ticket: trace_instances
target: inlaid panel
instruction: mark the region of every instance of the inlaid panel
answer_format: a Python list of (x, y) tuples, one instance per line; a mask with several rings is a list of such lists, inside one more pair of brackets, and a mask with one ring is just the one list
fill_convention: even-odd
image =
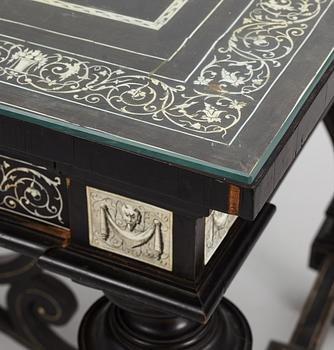
[[(8, 36), (24, 39), (31, 42), (30, 29), (34, 32), (33, 37), (43, 46), (52, 47), (56, 44), (62, 50), (90, 57), (95, 56), (122, 67), (129, 67), (147, 73), (154, 71), (163, 63), (172, 66), (168, 62), (183, 52), (184, 69), (193, 69), (194, 65), (198, 64), (198, 58), (192, 54), (193, 50), (204, 55), (215, 39), (197, 41), (196, 37), (203, 31), (211, 16), (225, 0), (199, 0), (195, 2), (187, 0), (110, 0), (83, 1), (77, 0), (68, 1), (62, 0), (13, 0), (9, 3), (0, 3), (0, 33), (6, 31)], [(220, 28), (211, 28), (214, 37), (220, 33)], [(182, 72), (177, 71), (175, 76), (179, 77)], [(16, 8), (21, 8), (19, 14)]]
[(46, 168), (17, 159), (0, 155), (0, 210), (8, 212), (52, 225), (64, 227), (68, 227), (68, 214), (65, 209), (66, 205), (66, 180), (63, 178), (50, 173)]
[(173, 218), (172, 212), (145, 203), (87, 186), (88, 213), (89, 219), (89, 236), (91, 246), (149, 264), (167, 270), (172, 271), (173, 264), (172, 240)]
[(204, 257), (205, 261), (205, 265), (208, 263), (227, 235), (232, 226), (236, 220), (238, 216), (231, 215), (217, 211), (212, 211), (210, 216), (206, 218), (205, 229), (205, 252)]

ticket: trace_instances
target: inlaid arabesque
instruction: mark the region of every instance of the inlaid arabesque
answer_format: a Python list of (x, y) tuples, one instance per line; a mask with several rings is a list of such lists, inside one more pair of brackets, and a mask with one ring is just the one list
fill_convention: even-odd
[(207, 140), (212, 143), (231, 144), (242, 128), (246, 127), (254, 112), (296, 54), (304, 44), (323, 16), (332, 4), (334, 0), (253, 0), (241, 17), (237, 19), (230, 31), (224, 33), (202, 61), (201, 65), (190, 75), (185, 83), (179, 83), (153, 75), (140, 74), (136, 71), (81, 58), (52, 49), (40, 48), (31, 44), (0, 37), (0, 78), (24, 88), (104, 111), (112, 114), (169, 129)]
[(48, 172), (46, 168), (4, 155), (0, 155), (0, 211), (4, 211), (56, 226), (66, 226), (64, 209), (65, 201), (65, 196), (64, 191), (65, 185), (63, 179)]

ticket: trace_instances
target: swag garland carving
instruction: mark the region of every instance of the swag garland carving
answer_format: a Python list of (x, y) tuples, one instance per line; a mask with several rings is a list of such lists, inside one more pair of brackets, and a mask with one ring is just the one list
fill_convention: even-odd
[(222, 36), (203, 64), (186, 85), (167, 82), (162, 79), (151, 76), (140, 75), (130, 69), (124, 70), (112, 65), (103, 65), (81, 60), (72, 56), (37, 50), (26, 44), (20, 44), (5, 40), (0, 40), (0, 76), (23, 86), (82, 103), (98, 107), (115, 113), (158, 125), (162, 123), (172, 128), (185, 131), (193, 135), (207, 138), (213, 141), (221, 141), (227, 133), (233, 134), (239, 125), (246, 120), (258, 102), (291, 57), (293, 53), (314, 25), (312, 21), (316, 19), (330, 0), (257, 0), (229, 33)]
[(170, 211), (142, 202), (87, 186), (87, 196), (89, 225), (90, 245), (96, 248), (110, 252), (143, 262), (169, 271), (173, 271), (173, 215)]

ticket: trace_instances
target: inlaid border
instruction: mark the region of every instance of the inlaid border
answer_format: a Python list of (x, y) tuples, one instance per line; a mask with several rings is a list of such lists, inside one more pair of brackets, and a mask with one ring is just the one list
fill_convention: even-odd
[(137, 18), (120, 14), (113, 12), (82, 5), (70, 3), (71, 2), (60, 0), (29, 0), (32, 1), (42, 3), (50, 6), (59, 7), (68, 10), (86, 14), (88, 15), (100, 17), (142, 27), (148, 28), (154, 30), (159, 30), (169, 22), (182, 8), (189, 0), (173, 0), (172, 2), (162, 13), (155, 21), (150, 21)]
[[(172, 53), (168, 56), (164, 57), (159, 56), (137, 51), (106, 43), (100, 42), (96, 40), (91, 40), (86, 37), (82, 37), (42, 27), (19, 21), (17, 21), (2, 17), (0, 17), (0, 21), (7, 23), (25, 27), (31, 29), (35, 29), (46, 33), (58, 35), (70, 39), (68, 40), (74, 39), (79, 40), (86, 43), (92, 43), (92, 44), (125, 52), (154, 59), (161, 61), (172, 61), (182, 50), (185, 46), (189, 39), (193, 37), (216, 11), (223, 4), (225, 0), (217, 0), (217, 4), (211, 9), (205, 17), (185, 39), (182, 42), (178, 48)], [(174, 81), (179, 82), (185, 83), (187, 79), (174, 78), (167, 76), (155, 74), (157, 76)], [(134, 67), (128, 66), (122, 66), (143, 73), (151, 74), (151, 70), (140, 70)], [(107, 62), (111, 64), (120, 65), (112, 61)], [(237, 18), (240, 18), (243, 13)], [(42, 48), (46, 46), (41, 45)], [(246, 10), (248, 7), (246, 5)]]

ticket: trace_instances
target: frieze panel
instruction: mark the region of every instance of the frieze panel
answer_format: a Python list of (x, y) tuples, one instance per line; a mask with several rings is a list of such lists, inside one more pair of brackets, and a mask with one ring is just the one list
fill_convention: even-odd
[(210, 216), (206, 218), (205, 227), (205, 250), (204, 259), (205, 265), (208, 263), (227, 235), (232, 226), (236, 220), (238, 216), (231, 215), (213, 210), (210, 215)]
[(46, 168), (6, 156), (0, 154), (0, 210), (5, 211), (57, 226), (68, 227), (68, 215), (65, 211), (66, 203), (65, 204), (66, 192), (66, 181), (62, 178), (49, 173)]
[(173, 267), (173, 253), (172, 249), (173, 225), (173, 216), (172, 212), (138, 201), (87, 186), (88, 213), (89, 221), (89, 233), (90, 245), (94, 247), (146, 263), (167, 270), (172, 271)]

